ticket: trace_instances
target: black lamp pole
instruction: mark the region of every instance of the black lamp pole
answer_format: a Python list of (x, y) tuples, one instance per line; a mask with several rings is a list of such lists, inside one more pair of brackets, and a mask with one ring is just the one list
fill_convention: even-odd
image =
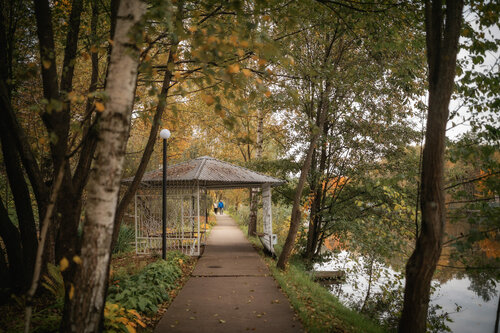
[(162, 129), (160, 132), (160, 136), (163, 140), (163, 180), (162, 185), (163, 189), (162, 198), (162, 257), (165, 261), (166, 257), (166, 250), (167, 246), (166, 242), (167, 208), (167, 190), (166, 186), (167, 178), (167, 140), (171, 135), (169, 129)]
[(166, 226), (167, 206), (167, 200), (166, 196), (167, 192), (166, 184), (167, 178), (167, 139), (163, 139), (163, 183), (162, 188), (163, 186), (162, 205), (162, 257), (165, 261), (166, 257)]

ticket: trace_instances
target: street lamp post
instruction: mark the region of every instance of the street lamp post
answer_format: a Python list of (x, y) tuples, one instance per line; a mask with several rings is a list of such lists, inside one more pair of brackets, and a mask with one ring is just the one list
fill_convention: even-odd
[(167, 140), (171, 134), (168, 129), (162, 129), (160, 132), (160, 136), (163, 140), (163, 181), (162, 187), (163, 191), (162, 196), (162, 257), (165, 261), (166, 257), (166, 230), (167, 208), (167, 190), (166, 186), (167, 176)]

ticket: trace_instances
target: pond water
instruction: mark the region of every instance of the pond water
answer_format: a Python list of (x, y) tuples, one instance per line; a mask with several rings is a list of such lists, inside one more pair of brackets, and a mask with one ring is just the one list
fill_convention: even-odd
[[(482, 285), (480, 280), (473, 281), (463, 274), (454, 275), (449, 273), (450, 278), (445, 281), (433, 281), (434, 290), (431, 297), (431, 305), (438, 305), (443, 308), (437, 310), (436, 314), (448, 313), (448, 318), (453, 321), (445, 323), (454, 333), (493, 332), (500, 293), (500, 286), (491, 284)], [(345, 283), (327, 286), (346, 306), (359, 309), (365, 300), (369, 283), (369, 270), (364, 259), (359, 257), (354, 258), (348, 252), (344, 251), (336, 255), (329, 263), (315, 265), (315, 270), (346, 270), (346, 279)], [(390, 289), (394, 290), (399, 288), (401, 291), (404, 286), (404, 279), (401, 274), (383, 264), (375, 262), (372, 269), (372, 276), (371, 295)], [(381, 317), (389, 315), (382, 312)]]

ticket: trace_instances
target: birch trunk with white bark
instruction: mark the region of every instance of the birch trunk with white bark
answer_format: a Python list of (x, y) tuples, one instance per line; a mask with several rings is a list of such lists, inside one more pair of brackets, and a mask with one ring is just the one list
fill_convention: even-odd
[(108, 280), (107, 269), (110, 258), (110, 247), (125, 150), (128, 137), (138, 69), (139, 53), (131, 32), (135, 29), (145, 12), (147, 4), (138, 0), (122, 0), (119, 6), (113, 44), (105, 90), (107, 99), (100, 123), (96, 155), (87, 190), (86, 218), (83, 229), (81, 256), (81, 264), (76, 273), (74, 284), (66, 291), (65, 309), (61, 326), (61, 332), (98, 332), (105, 301), (105, 287)]

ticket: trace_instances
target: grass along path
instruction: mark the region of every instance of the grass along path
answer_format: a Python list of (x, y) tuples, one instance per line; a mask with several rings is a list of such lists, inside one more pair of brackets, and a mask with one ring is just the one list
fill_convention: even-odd
[[(306, 331), (310, 333), (337, 332), (354, 332), (365, 333), (385, 332), (385, 330), (379, 325), (358, 312), (350, 309), (343, 305), (338, 299), (322, 286), (312, 280), (309, 274), (299, 265), (292, 260), (289, 265), (286, 271), (279, 270), (276, 266), (276, 260), (267, 256), (264, 254), (262, 245), (257, 237), (251, 237), (249, 240), (258, 251), (269, 268), (273, 276), (287, 296), (294, 309), (299, 316)], [(248, 228), (235, 217), (235, 219), (246, 236)]]

